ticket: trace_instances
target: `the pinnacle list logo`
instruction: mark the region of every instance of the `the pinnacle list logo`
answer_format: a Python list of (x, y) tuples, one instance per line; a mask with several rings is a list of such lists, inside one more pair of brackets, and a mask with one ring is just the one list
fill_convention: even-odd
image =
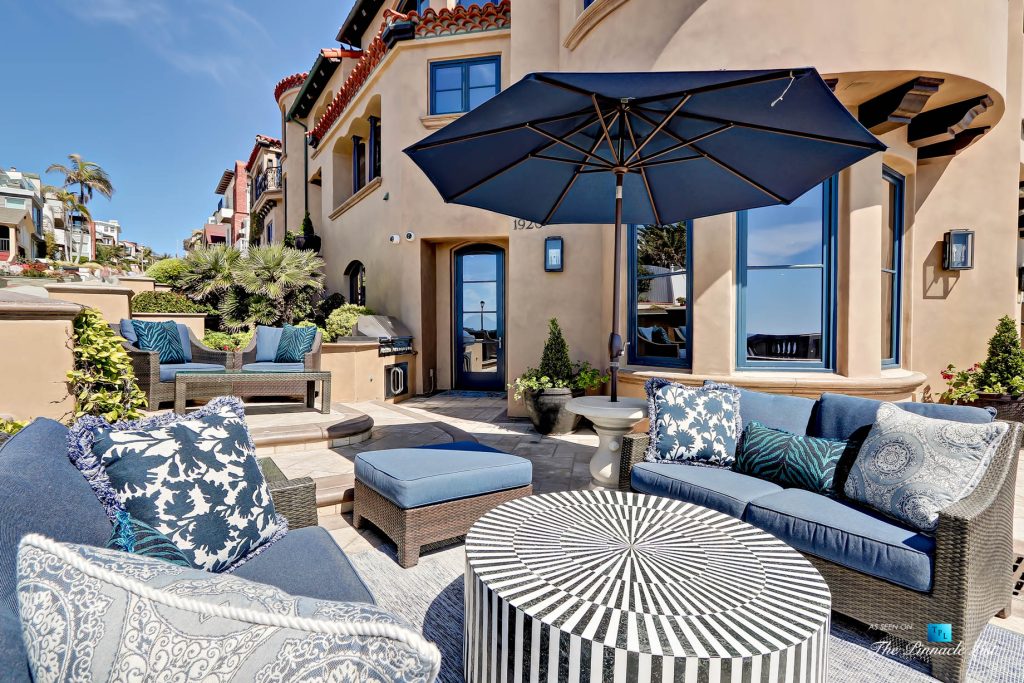
[(933, 623), (928, 625), (927, 630), (927, 637), (929, 642), (934, 643), (947, 643), (952, 642), (952, 629), (951, 624)]

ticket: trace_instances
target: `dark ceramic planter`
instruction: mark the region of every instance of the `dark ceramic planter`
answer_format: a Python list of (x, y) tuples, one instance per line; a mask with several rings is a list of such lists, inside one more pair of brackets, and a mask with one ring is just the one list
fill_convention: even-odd
[(576, 391), (566, 388), (555, 388), (532, 392), (526, 392), (524, 396), (524, 402), (527, 412), (534, 427), (539, 434), (567, 434), (573, 432), (579, 425), (581, 416), (567, 410), (566, 405), (573, 398), (583, 395), (583, 391)]
[(985, 394), (983, 393), (978, 395), (978, 399), (968, 405), (981, 408), (993, 408), (996, 412), (996, 419), (1007, 421), (1024, 422), (1024, 397), (1015, 397), (1003, 394)]

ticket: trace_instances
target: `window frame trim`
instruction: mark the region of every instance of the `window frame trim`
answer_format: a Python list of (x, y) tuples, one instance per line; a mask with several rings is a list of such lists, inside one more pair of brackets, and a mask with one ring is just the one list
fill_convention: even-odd
[(748, 361), (746, 344), (747, 332), (745, 311), (747, 279), (747, 217), (749, 210), (736, 212), (737, 253), (736, 264), (736, 354), (735, 369), (740, 370), (785, 370), (797, 372), (834, 372), (836, 364), (837, 289), (836, 274), (836, 262), (838, 247), (838, 175), (824, 179), (822, 210), (823, 229), (821, 265), (804, 265), (784, 264), (769, 266), (751, 266), (749, 270), (821, 269), (823, 277), (822, 306), (822, 357), (820, 361), (800, 360), (778, 361)]
[[(501, 65), (501, 53), (476, 57), (433, 61), (429, 62), (428, 87), (428, 110), (430, 116), (440, 116), (462, 114), (472, 111), (469, 106), (470, 89), (469, 78), (469, 67), (475, 64), (493, 63), (495, 67), (495, 94), (502, 92)], [(457, 66), (462, 69), (461, 98), (461, 107), (460, 111), (438, 113), (436, 105), (436, 69)]]
[(627, 250), (628, 303), (627, 328), (627, 362), (631, 365), (691, 369), (693, 356), (693, 274), (692, 251), (694, 230), (692, 220), (685, 220), (687, 257), (686, 270), (686, 288), (687, 310), (685, 327), (687, 336), (686, 356), (682, 358), (639, 356), (637, 352), (638, 345), (637, 340), (638, 289), (637, 285), (638, 263), (637, 237), (640, 224), (628, 224), (627, 229), (627, 238), (629, 246)]
[(905, 215), (906, 207), (905, 202), (906, 176), (883, 163), (883, 181), (895, 188), (895, 204), (898, 204), (899, 211), (891, 207), (895, 219), (893, 234), (893, 269), (882, 268), (883, 273), (892, 270), (893, 280), (892, 315), (891, 331), (893, 355), (881, 359), (882, 368), (901, 368), (902, 358), (903, 268)]

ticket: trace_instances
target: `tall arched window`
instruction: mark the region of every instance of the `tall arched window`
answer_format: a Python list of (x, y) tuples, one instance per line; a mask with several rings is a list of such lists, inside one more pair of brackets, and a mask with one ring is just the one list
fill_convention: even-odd
[(690, 256), (691, 230), (689, 221), (666, 226), (647, 225), (629, 226), (629, 254), (630, 312), (628, 334), (628, 361), (633, 364), (689, 367), (691, 362), (690, 348), (692, 311), (691, 304)]
[(835, 317), (835, 286), (833, 260), (835, 251), (836, 185), (834, 177), (809, 191), (789, 205), (768, 206), (738, 213), (738, 343), (737, 363), (738, 367), (826, 370), (833, 367), (832, 331)]
[(882, 300), (881, 304), (882, 316), (881, 326), (882, 340), (882, 364), (889, 367), (898, 366), (900, 362), (901, 328), (902, 241), (905, 209), (904, 199), (905, 177), (888, 167), (883, 167), (883, 180), (886, 185), (886, 193), (885, 214), (883, 218), (882, 251)]
[(345, 274), (348, 284), (348, 302), (356, 305), (365, 306), (366, 298), (366, 294), (365, 275), (366, 271), (364, 265), (357, 260), (352, 262), (346, 267)]

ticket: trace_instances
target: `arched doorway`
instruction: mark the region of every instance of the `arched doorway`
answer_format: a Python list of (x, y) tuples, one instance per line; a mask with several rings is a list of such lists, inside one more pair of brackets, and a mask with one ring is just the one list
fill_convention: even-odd
[(350, 263), (346, 268), (344, 272), (348, 285), (347, 299), (350, 304), (365, 306), (366, 304), (365, 266), (359, 261), (355, 260)]
[(454, 341), (454, 386), (459, 389), (500, 390), (505, 388), (505, 313), (504, 309), (505, 287), (505, 253), (502, 248), (487, 244), (474, 244), (455, 251), (455, 290), (453, 299)]

